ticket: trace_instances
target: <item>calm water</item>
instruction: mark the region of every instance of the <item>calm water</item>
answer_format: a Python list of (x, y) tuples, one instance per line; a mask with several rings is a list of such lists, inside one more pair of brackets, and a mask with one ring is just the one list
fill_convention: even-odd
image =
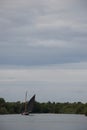
[(0, 115), (0, 130), (87, 130), (87, 117), (86, 117), (83, 115), (70, 115), (64, 114), (66, 115), (62, 114), (32, 114), (28, 116), (18, 115)]

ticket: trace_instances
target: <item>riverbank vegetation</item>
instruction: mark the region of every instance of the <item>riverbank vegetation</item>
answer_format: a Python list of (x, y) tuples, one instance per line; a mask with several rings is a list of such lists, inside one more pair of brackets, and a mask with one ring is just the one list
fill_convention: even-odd
[[(87, 103), (76, 102), (72, 103), (67, 102), (63, 103), (59, 103), (58, 101), (58, 103), (52, 102), (48, 101), (50, 102), (44, 103), (35, 102), (34, 106), (33, 113), (56, 113), (61, 114), (59, 113), (68, 114), (83, 114), (87, 115)], [(20, 114), (24, 109), (24, 103), (19, 102), (21, 101), (15, 102), (7, 102), (2, 98), (0, 98), (0, 114)]]

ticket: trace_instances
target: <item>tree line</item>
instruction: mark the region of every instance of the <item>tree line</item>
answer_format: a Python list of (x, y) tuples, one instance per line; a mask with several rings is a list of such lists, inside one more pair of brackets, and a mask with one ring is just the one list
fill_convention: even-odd
[[(78, 102), (70, 103), (69, 102), (61, 103), (58, 102), (58, 103), (47, 101), (49, 102), (43, 103), (42, 103), (35, 101), (34, 105), (34, 109), (33, 109), (32, 113), (52, 113), (61, 114), (59, 113), (64, 114), (83, 114), (87, 115), (87, 103)], [(24, 102), (21, 103), (20, 101), (14, 102), (7, 102), (2, 98), (0, 98), (0, 114), (19, 114), (24, 110), (25, 104)]]

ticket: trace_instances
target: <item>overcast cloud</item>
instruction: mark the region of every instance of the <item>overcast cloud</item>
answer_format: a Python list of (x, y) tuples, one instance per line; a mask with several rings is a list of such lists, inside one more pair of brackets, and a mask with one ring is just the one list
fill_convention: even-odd
[[(8, 100), (22, 100), (23, 94), (26, 90), (30, 90), (30, 96), (35, 92), (37, 96), (37, 100), (41, 101), (45, 101), (49, 100), (54, 101), (81, 101), (86, 102), (87, 98), (86, 94), (87, 90), (87, 83), (86, 79), (87, 75), (87, 18), (86, 14), (87, 10), (87, 4), (86, 0), (45, 0), (1, 0), (0, 3), (0, 93), (1, 97), (5, 97)], [(15, 97), (15, 93), (17, 93), (17, 97)], [(13, 86), (15, 90), (13, 92)]]

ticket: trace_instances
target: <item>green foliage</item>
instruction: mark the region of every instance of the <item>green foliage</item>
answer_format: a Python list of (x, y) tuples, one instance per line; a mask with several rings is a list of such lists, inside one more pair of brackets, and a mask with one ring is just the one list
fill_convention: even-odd
[[(72, 114), (83, 114), (87, 115), (87, 103), (84, 104), (80, 102), (75, 103), (77, 102), (71, 103), (68, 102), (64, 103), (54, 103), (56, 102), (51, 103), (50, 101), (46, 103), (43, 103), (35, 102), (34, 106), (33, 113), (57, 113)], [(17, 114), (21, 113), (24, 109), (24, 103), (20, 103), (19, 101), (17, 102), (4, 102), (6, 101), (2, 98), (0, 98), (0, 114)]]
[(0, 114), (8, 114), (7, 109), (5, 107), (1, 107), (0, 110)]
[(34, 105), (34, 107), (33, 112), (36, 113), (40, 113), (41, 111), (41, 107), (39, 102), (35, 102)]
[(2, 98), (0, 98), (0, 107), (4, 106), (5, 102), (6, 101)]
[(76, 114), (80, 114), (78, 113), (83, 114), (84, 112), (84, 106), (81, 102), (80, 105), (78, 102), (78, 105), (76, 109)]

